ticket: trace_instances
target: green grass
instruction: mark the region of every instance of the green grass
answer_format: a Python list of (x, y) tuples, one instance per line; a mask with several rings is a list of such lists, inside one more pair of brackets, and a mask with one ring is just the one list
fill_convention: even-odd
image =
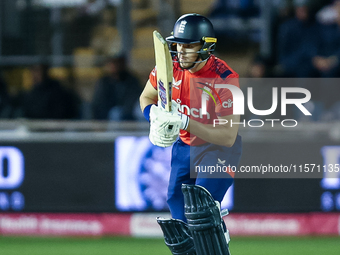
[[(3, 255), (164, 255), (172, 255), (164, 244), (162, 239), (130, 238), (118, 237), (92, 238), (49, 238), (27, 237), (0, 237), (0, 254)], [(325, 254), (328, 255), (340, 255), (340, 237), (233, 237), (230, 248), (232, 255), (315, 255)]]

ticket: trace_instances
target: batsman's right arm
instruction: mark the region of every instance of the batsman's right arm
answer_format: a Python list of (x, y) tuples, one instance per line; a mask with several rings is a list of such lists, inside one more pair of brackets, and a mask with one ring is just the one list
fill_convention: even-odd
[(158, 97), (158, 93), (157, 91), (152, 85), (150, 81), (151, 80), (148, 80), (144, 89), (141, 94), (140, 99), (140, 106), (143, 113), (145, 107), (151, 104), (157, 104)]

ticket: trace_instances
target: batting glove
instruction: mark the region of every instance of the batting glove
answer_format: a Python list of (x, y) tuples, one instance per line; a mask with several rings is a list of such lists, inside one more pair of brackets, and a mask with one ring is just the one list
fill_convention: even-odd
[(162, 147), (168, 147), (172, 145), (176, 141), (179, 134), (181, 122), (180, 117), (177, 115), (171, 114), (170, 112), (166, 112), (160, 109), (156, 106), (152, 106), (150, 113), (150, 129), (149, 138), (151, 142), (155, 145)]
[(188, 128), (189, 122), (189, 117), (186, 115), (180, 112), (179, 109), (180, 105), (179, 104), (178, 105), (176, 101), (172, 100), (171, 113), (176, 114), (181, 118), (182, 124), (180, 128), (180, 129), (185, 130)]
[(160, 134), (169, 135), (179, 134), (180, 129), (186, 130), (189, 124), (189, 118), (187, 115), (183, 114), (178, 111), (179, 107), (179, 106), (173, 99), (172, 102), (172, 108), (171, 112), (168, 112), (164, 110), (161, 106), (152, 105), (150, 112), (150, 120), (151, 126), (155, 127), (160, 133)]
[(163, 147), (163, 148), (172, 146), (173, 143), (177, 140), (178, 136), (178, 135), (173, 136), (169, 136), (161, 135), (157, 132), (151, 129), (150, 128), (149, 138), (152, 144), (157, 145), (155, 146)]
[(180, 131), (180, 129), (186, 129), (188, 125), (189, 119), (185, 114), (181, 114), (178, 110), (179, 105), (174, 101), (172, 101), (172, 111), (170, 112), (165, 111), (162, 107), (154, 105), (151, 107), (150, 114), (150, 129), (149, 138), (151, 142), (155, 145), (162, 147), (168, 147), (172, 145), (177, 139)]

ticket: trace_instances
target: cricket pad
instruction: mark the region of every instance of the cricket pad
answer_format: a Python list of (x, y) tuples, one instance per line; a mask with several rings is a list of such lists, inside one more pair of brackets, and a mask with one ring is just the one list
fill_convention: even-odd
[(195, 247), (197, 255), (230, 255), (228, 246), (224, 232), (222, 223), (223, 221), (220, 212), (220, 208), (209, 192), (203, 187), (196, 185), (192, 185), (182, 184), (182, 191), (184, 196), (185, 208), (185, 216), (187, 219), (188, 225)]
[(173, 255), (196, 255), (194, 244), (192, 239), (190, 235), (190, 232), (188, 228), (186, 223), (180, 220), (174, 219), (169, 219), (157, 218), (157, 221), (160, 226), (162, 230), (164, 235), (165, 243), (171, 251)]

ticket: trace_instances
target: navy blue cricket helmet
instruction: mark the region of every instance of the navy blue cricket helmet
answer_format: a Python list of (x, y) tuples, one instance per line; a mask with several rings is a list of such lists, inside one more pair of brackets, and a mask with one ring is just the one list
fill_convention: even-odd
[(217, 41), (212, 23), (205, 17), (199, 14), (192, 13), (190, 14), (186, 14), (181, 16), (176, 22), (171, 36), (167, 37), (166, 39), (169, 43), (170, 49), (174, 49), (174, 46), (178, 43), (185, 44), (202, 43), (202, 48), (197, 52), (199, 56), (203, 61), (210, 57), (210, 53), (214, 51)]

